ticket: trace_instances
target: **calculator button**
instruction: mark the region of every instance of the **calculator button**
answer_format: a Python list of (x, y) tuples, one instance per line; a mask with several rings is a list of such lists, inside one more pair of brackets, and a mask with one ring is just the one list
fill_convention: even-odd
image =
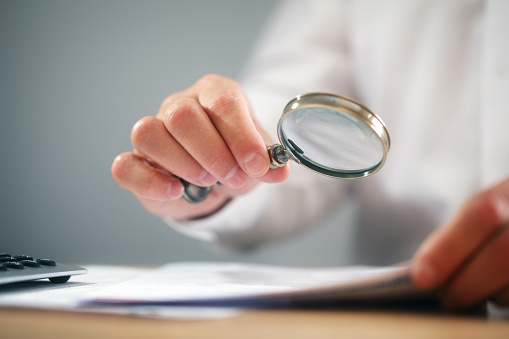
[(11, 255), (7, 253), (2, 252), (1, 254), (0, 252), (0, 258), (9, 257), (11, 257)]
[(16, 255), (12, 257), (19, 261), (24, 260), (33, 260), (33, 257), (26, 255)]
[(37, 259), (37, 262), (42, 265), (47, 266), (56, 266), (56, 262), (54, 260), (48, 259)]
[(22, 265), (30, 267), (38, 267), (42, 266), (37, 262), (32, 260), (23, 260), (19, 261)]
[(70, 278), (70, 276), (63, 276), (61, 277), (57, 277), (47, 278), (53, 283), (54, 283), (58, 284), (67, 282)]
[(20, 262), (14, 261), (8, 261), (4, 263), (8, 268), (17, 269), (22, 269), (25, 267)]
[(9, 256), (10, 257), (0, 257), (0, 262), (16, 261), (16, 259)]

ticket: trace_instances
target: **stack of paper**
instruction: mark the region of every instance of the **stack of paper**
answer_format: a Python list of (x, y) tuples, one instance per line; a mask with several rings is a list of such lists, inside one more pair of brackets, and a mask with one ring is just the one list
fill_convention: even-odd
[(53, 284), (46, 280), (4, 285), (0, 286), (0, 307), (23, 307), (86, 312), (98, 312), (142, 316), (186, 319), (219, 318), (235, 315), (244, 307), (291, 307), (309, 303), (317, 303), (318, 308), (325, 303), (335, 303), (351, 305), (382, 302), (388, 306), (402, 301), (414, 303), (433, 298), (432, 294), (420, 291), (413, 287), (409, 274), (409, 268), (404, 266), (378, 267), (351, 267), (308, 269), (237, 263), (171, 263), (156, 269), (145, 269), (116, 266), (86, 266), (88, 274), (72, 277), (69, 282), (62, 284)]
[(412, 285), (408, 266), (370, 267), (360, 266), (336, 268), (308, 269), (250, 264), (228, 263), (178, 263), (167, 265), (120, 284), (102, 289), (89, 298), (88, 301), (107, 303), (184, 304), (231, 304), (245, 305), (251, 303), (283, 303), (307, 301), (341, 301), (354, 300), (373, 301), (418, 300), (429, 299), (433, 295), (418, 290)]

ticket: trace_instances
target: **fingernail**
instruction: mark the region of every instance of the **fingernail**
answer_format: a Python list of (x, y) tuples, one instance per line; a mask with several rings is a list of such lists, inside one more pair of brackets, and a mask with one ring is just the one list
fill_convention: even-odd
[(257, 153), (251, 153), (245, 158), (244, 163), (246, 169), (249, 174), (255, 176), (262, 174), (266, 169), (267, 165), (267, 163), (265, 159), (261, 154)]
[(166, 194), (168, 197), (172, 199), (177, 198), (181, 196), (183, 192), (183, 188), (181, 185), (177, 185), (169, 183)]
[(419, 287), (424, 288), (430, 288), (435, 287), (436, 281), (436, 274), (433, 268), (428, 264), (424, 263), (420, 263), (415, 266), (414, 272), (414, 277), (416, 282)]
[(224, 179), (227, 184), (233, 188), (237, 188), (242, 187), (245, 183), (247, 179), (247, 176), (243, 170), (237, 165), (226, 175)]
[(203, 170), (201, 173), (199, 178), (200, 182), (206, 186), (210, 186), (215, 184), (217, 181), (217, 179), (208, 172), (209, 171)]

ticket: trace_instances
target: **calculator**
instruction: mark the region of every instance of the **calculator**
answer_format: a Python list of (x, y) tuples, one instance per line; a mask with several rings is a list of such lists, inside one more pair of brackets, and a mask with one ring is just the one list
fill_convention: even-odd
[(84, 274), (88, 271), (81, 267), (65, 264), (63, 264), (51, 259), (45, 258), (34, 259), (34, 257), (27, 255), (13, 255), (6, 253), (0, 253), (0, 285), (25, 281), (41, 279), (48, 279), (53, 283), (64, 283), (68, 281), (72, 275)]

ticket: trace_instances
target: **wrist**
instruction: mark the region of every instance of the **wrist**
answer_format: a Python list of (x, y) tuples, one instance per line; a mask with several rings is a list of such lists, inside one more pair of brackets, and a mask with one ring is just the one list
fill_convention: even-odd
[(204, 219), (205, 219), (219, 212), (220, 211), (231, 202), (232, 198), (227, 198), (227, 199), (223, 201), (220, 205), (211, 211), (189, 218), (188, 218), (185, 220), (194, 221)]

